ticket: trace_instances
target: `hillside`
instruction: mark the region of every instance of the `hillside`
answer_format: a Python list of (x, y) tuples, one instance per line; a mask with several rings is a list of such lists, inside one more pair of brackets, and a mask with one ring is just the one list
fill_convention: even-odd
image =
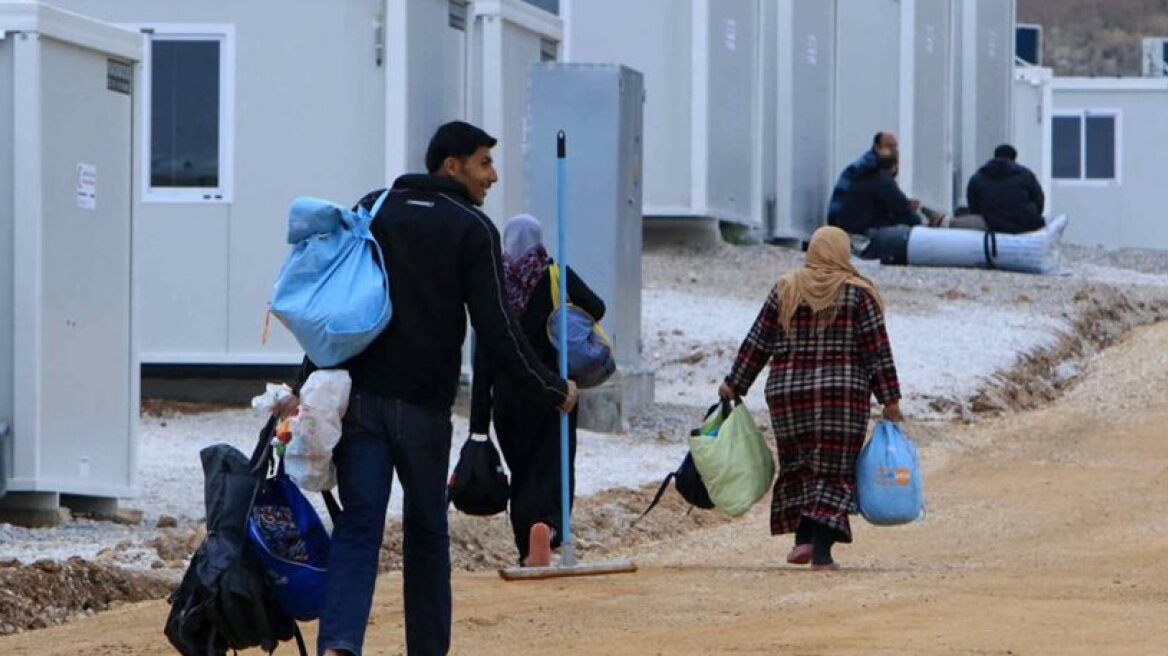
[(1018, 22), (1023, 23), (1037, 23), (1044, 27), (1044, 65), (1053, 67), (1057, 75), (1096, 76), (1129, 76), (1141, 74), (1141, 40), (1145, 37), (1168, 36), (1168, 0), (1017, 0)]

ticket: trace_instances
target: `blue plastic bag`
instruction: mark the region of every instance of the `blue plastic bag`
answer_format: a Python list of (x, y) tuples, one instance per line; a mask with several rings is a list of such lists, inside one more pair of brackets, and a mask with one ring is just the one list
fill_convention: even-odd
[(323, 607), (330, 543), (330, 538), (316, 510), (280, 466), (278, 475), (266, 481), (257, 496), (247, 520), (247, 534), (253, 550), (273, 584), (277, 599), (282, 607), (297, 620), (308, 621), (318, 618)]
[(862, 449), (856, 463), (857, 497), (860, 514), (871, 524), (886, 526), (904, 524), (918, 520), (924, 513), (923, 487), (917, 451), (915, 446), (893, 422), (879, 421), (871, 438)]
[(293, 246), (283, 265), (273, 288), (271, 311), (292, 333), (313, 363), (322, 368), (333, 367), (360, 353), (386, 328), (392, 315), (388, 280), (380, 247), (370, 232), (370, 224), (389, 192), (385, 191), (370, 212), (362, 206), (355, 212), (323, 200), (305, 197), (295, 199), (290, 211), (288, 240)]

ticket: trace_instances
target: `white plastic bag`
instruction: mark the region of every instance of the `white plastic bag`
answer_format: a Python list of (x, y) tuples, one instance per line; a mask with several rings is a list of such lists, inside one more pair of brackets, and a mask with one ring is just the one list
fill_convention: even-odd
[(301, 389), (298, 415), (290, 419), (292, 438), (287, 447), (284, 458), (285, 471), (298, 486), (308, 491), (322, 491), (334, 487), (336, 483), (335, 467), (332, 462), (332, 451), (340, 439), (342, 418), (346, 412), (352, 382), (347, 371), (334, 368), (314, 371), (308, 378)]
[(251, 400), (251, 408), (269, 415), (275, 406), (285, 398), (291, 394), (292, 390), (286, 384), (282, 384), (267, 383), (265, 393), (255, 397)]

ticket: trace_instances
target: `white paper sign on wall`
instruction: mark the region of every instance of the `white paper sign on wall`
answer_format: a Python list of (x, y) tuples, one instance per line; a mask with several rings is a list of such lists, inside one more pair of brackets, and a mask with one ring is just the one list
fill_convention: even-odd
[(96, 206), (97, 176), (96, 171), (96, 166), (91, 164), (79, 163), (77, 166), (77, 179), (76, 194), (77, 206), (83, 209), (94, 210)]

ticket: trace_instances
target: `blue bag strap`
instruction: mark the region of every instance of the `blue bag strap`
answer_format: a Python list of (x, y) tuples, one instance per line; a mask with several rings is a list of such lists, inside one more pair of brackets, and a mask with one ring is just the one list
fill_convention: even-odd
[(390, 193), (390, 189), (387, 188), (379, 197), (373, 206), (370, 212), (370, 217), (376, 217), (382, 205)]

